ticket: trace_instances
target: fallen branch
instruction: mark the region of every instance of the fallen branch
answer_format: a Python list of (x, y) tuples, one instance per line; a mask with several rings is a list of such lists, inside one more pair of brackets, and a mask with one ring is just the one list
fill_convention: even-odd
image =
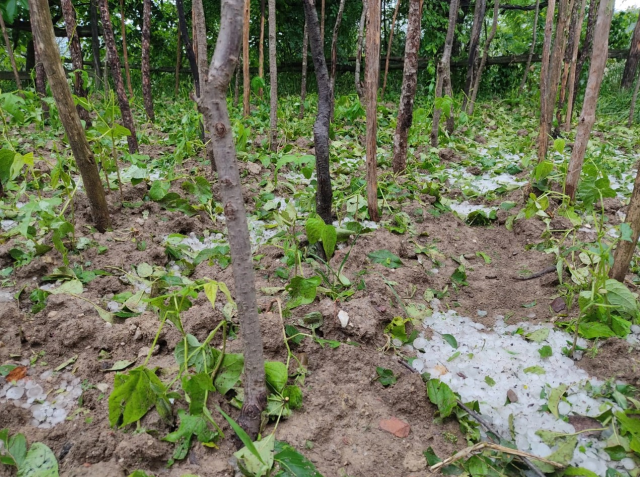
[(548, 267), (536, 273), (529, 275), (525, 277), (512, 277), (516, 280), (520, 280), (523, 281), (535, 279), (545, 275), (553, 272), (557, 270), (556, 264), (552, 266)]

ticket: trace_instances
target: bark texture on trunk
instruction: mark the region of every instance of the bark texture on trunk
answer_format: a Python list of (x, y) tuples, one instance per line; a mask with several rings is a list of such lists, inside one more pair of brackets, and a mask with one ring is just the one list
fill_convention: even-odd
[(120, 9), (121, 31), (123, 52), (123, 56), (126, 78), (129, 95), (133, 97), (129, 66), (127, 46), (126, 39), (125, 16), (124, 9), (124, 4), (123, 0), (120, 0)]
[(638, 171), (634, 183), (634, 187), (625, 219), (625, 223), (629, 225), (632, 230), (632, 236), (631, 241), (620, 240), (617, 245), (614, 254), (614, 263), (610, 273), (611, 278), (623, 283), (626, 275), (629, 269), (630, 263), (636, 249), (636, 246), (640, 237), (640, 171)]
[(621, 82), (621, 88), (629, 89), (632, 86), (640, 59), (640, 13), (636, 24), (631, 41), (630, 51), (625, 66)]
[(639, 90), (640, 88), (640, 80), (637, 80), (635, 85), (633, 94), (632, 99), (630, 105), (629, 117), (628, 120), (627, 125), (629, 128), (632, 126), (634, 118), (635, 111), (635, 107)]
[[(582, 72), (583, 67), (586, 61), (590, 58), (593, 45), (593, 34), (600, 2), (602, 0), (590, 0), (589, 7), (589, 11), (587, 23), (587, 28), (582, 48), (579, 50), (574, 83), (574, 91), (572, 111), (576, 109), (575, 103), (579, 89)], [(571, 121), (572, 117), (568, 115), (568, 120)]]
[(231, 251), (232, 266), (244, 351), (244, 403), (238, 422), (253, 440), (260, 432), (261, 414), (266, 405), (267, 393), (266, 389), (262, 338), (256, 296), (254, 271), (249, 232), (233, 136), (226, 101), (227, 92), (240, 52), (242, 40), (243, 0), (223, 0), (220, 30), (207, 78), (202, 84), (203, 94), (198, 100), (198, 108), (207, 119), (207, 124), (212, 124), (211, 138), (214, 148), (219, 178), (220, 192), (222, 197)]
[(402, 0), (396, 0), (396, 4), (393, 15), (389, 35), (388, 44), (385, 65), (385, 69), (383, 79), (383, 84), (381, 94), (381, 99), (384, 100), (385, 93), (386, 89), (387, 79), (389, 67), (389, 61), (391, 52), (394, 33), (395, 25), (401, 1)]
[(484, 52), (479, 66), (475, 75), (470, 101), (468, 107), (468, 113), (469, 115), (473, 114), (474, 107), (484, 68), (488, 57), (490, 46), (496, 34), (499, 14), (499, 0), (495, 0), (494, 5), (492, 25), (490, 32), (486, 39), (484, 47)]
[[(260, 26), (259, 49), (259, 55), (258, 74), (260, 78), (264, 79), (264, 41), (265, 19), (265, 0), (260, 0)], [(264, 93), (263, 88), (260, 88), (258, 92), (259, 97), (262, 98)]]
[(276, 153), (278, 146), (277, 111), (278, 101), (278, 94), (277, 87), (278, 87), (277, 72), (276, 37), (277, 33), (276, 28), (276, 11), (275, 0), (268, 0), (269, 30), (269, 59), (270, 81), (270, 150)]
[(464, 95), (462, 109), (466, 110), (469, 99), (470, 91), (473, 85), (473, 81), (477, 70), (479, 42), (484, 20), (486, 9), (486, 0), (476, 0), (475, 6), (473, 23), (469, 45), (469, 50), (467, 71), (464, 89)]
[(535, 49), (537, 38), (537, 25), (539, 17), (540, 0), (536, 0), (535, 9), (535, 14), (533, 26), (533, 36), (531, 45), (528, 56), (526, 65), (521, 83), (519, 88), (519, 92), (522, 93), (526, 84), (527, 79), (532, 60)]
[[(450, 83), (450, 68), (452, 47), (455, 33), (455, 29), (460, 0), (452, 0), (450, 4), (449, 17), (449, 22), (443, 53), (437, 69), (437, 78), (435, 92), (435, 99), (443, 97), (443, 91), (449, 93), (451, 88)], [(438, 108), (434, 108), (431, 133), (430, 138), (430, 142), (433, 147), (438, 147), (438, 142), (439, 124), (442, 113), (442, 109)]]
[(344, 10), (345, 0), (340, 0), (339, 7), (333, 31), (331, 49), (331, 67), (330, 86), (331, 108), (330, 117), (333, 121), (333, 113), (335, 97), (334, 91), (335, 89), (335, 81), (337, 61), (337, 47), (338, 33)]
[(15, 58), (13, 53), (13, 49), (7, 33), (6, 26), (3, 18), (0, 13), (0, 26), (4, 40), (7, 53), (9, 57), (14, 76), (18, 90), (22, 91), (22, 86), (21, 82), (15, 61)]
[[(69, 48), (72, 60), (73, 67), (75, 71), (74, 78), (74, 92), (76, 96), (86, 98), (88, 94), (84, 88), (83, 78), (81, 73), (83, 69), (83, 57), (79, 39), (76, 31), (77, 25), (75, 11), (71, 0), (61, 0), (61, 4), (67, 35), (69, 42)], [(91, 121), (89, 112), (81, 106), (77, 104), (76, 108), (81, 119), (85, 121), (87, 126), (91, 126)]]
[(63, 67), (54, 34), (52, 20), (47, 0), (29, 0), (29, 4), (34, 42), (42, 60), (58, 110), (60, 119), (64, 127), (74, 157), (82, 178), (92, 212), (95, 225), (100, 232), (105, 232), (110, 226), (110, 219), (106, 199), (93, 154), (87, 140), (74, 104)]
[(323, 48), (323, 53), (324, 51), (324, 41), (325, 35), (324, 37), (325, 27), (325, 0), (321, 0), (321, 11), (320, 24), (321, 40)]
[(176, 60), (175, 81), (174, 96), (177, 96), (179, 92), (180, 74), (181, 65), (182, 61), (181, 50), (182, 47), (181, 42), (181, 36), (179, 27), (178, 26), (177, 35), (177, 47)]
[(93, 59), (93, 63), (96, 79), (100, 80), (102, 77), (102, 70), (100, 60), (100, 50), (99, 35), (98, 24), (99, 18), (98, 13), (97, 0), (89, 0), (89, 6), (90, 14), (91, 42)]
[(127, 138), (129, 152), (133, 154), (138, 152), (138, 144), (135, 127), (131, 110), (124, 88), (119, 57), (116, 50), (114, 33), (113, 32), (107, 0), (99, 0), (99, 4), (105, 42), (108, 52), (108, 60), (115, 87), (119, 105), (121, 112), (123, 124), (131, 133)]
[[(305, 19), (303, 35), (302, 56), (302, 63), (301, 86), (301, 94), (299, 114), (299, 119), (302, 119), (304, 116), (306, 95), (307, 91), (307, 77), (308, 69), (307, 65), (308, 59), (308, 45), (309, 41), (308, 28), (308, 22), (305, 15)], [(326, 69), (326, 63), (325, 66)]]
[[(573, 97), (575, 93), (575, 79), (578, 53), (586, 3), (586, 0), (575, 0), (580, 2), (580, 9), (571, 27), (568, 49), (569, 53), (569, 73), (565, 84), (564, 80), (561, 95), (561, 99), (562, 103), (559, 110), (562, 108), (564, 101), (564, 89), (568, 86), (566, 101), (567, 107), (564, 124), (561, 129), (568, 132), (571, 128), (571, 121), (573, 106)], [(559, 119), (558, 123), (560, 126), (561, 122)]]
[[(555, 9), (555, 0), (549, 0), (546, 13), (543, 48), (541, 58), (540, 81), (540, 109), (541, 113), (540, 118), (540, 124), (539, 137), (542, 133), (543, 129), (541, 125), (546, 121), (544, 117), (546, 109), (546, 102), (549, 86), (549, 75), (551, 51), (553, 32)], [(538, 158), (540, 158), (540, 146), (538, 146)], [(545, 147), (545, 156), (546, 154), (546, 145)]]
[(405, 56), (402, 88), (396, 129), (393, 146), (393, 169), (395, 173), (403, 172), (406, 168), (407, 145), (408, 133), (412, 123), (414, 100), (417, 88), (418, 54), (420, 44), (421, 22), (421, 0), (409, 0), (409, 12), (405, 50)]
[(581, 114), (578, 125), (574, 144), (566, 178), (565, 193), (573, 201), (575, 197), (586, 150), (591, 131), (595, 120), (596, 105), (608, 56), (608, 40), (614, 4), (614, 0), (602, 0), (598, 9), (597, 19), (594, 31), (594, 37), (600, 39), (594, 45), (592, 54), (588, 80)]
[(365, 53), (366, 57), (365, 68), (365, 97), (366, 119), (366, 154), (367, 200), (370, 219), (376, 222), (380, 220), (377, 198), (377, 100), (380, 66), (380, 3), (375, 0), (369, 0), (368, 5), (368, 15)]
[[(35, 88), (38, 95), (41, 99), (46, 97), (46, 75), (45, 71), (44, 66), (41, 59), (37, 44), (34, 42), (35, 66)], [(44, 120), (49, 120), (50, 114), (49, 105), (43, 100), (41, 104)]]
[(200, 83), (198, 67), (193, 47), (189, 34), (186, 22), (183, 0), (176, 0), (176, 4), (181, 35), (192, 74), (196, 96), (200, 96)]
[(155, 118), (153, 100), (150, 73), (150, 38), (151, 16), (151, 0), (143, 0), (143, 16), (142, 39), (142, 51), (141, 66), (142, 86), (144, 106), (148, 118), (153, 122)]
[(332, 188), (329, 167), (329, 135), (330, 113), (332, 106), (332, 98), (325, 58), (321, 40), (319, 23), (316, 9), (313, 0), (304, 0), (305, 21), (311, 49), (318, 89), (318, 107), (316, 119), (314, 125), (314, 144), (316, 160), (317, 189), (316, 194), (316, 211), (326, 224), (331, 224), (333, 220), (331, 211), (332, 201)]
[(246, 119), (250, 114), (250, 92), (251, 84), (250, 86), (249, 59), (250, 13), (250, 0), (244, 0), (243, 21), (243, 45), (242, 49), (243, 53), (242, 57), (243, 77), (243, 115)]
[(367, 11), (367, 0), (362, 0), (363, 6), (358, 31), (355, 62), (355, 88), (361, 102), (363, 102), (364, 92), (363, 86), (360, 80), (360, 76), (362, 55), (364, 34)]

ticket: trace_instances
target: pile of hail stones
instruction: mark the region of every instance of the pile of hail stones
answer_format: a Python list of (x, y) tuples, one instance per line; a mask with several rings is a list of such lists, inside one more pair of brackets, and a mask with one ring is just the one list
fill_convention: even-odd
[[(417, 356), (411, 365), (420, 373), (426, 372), (450, 386), (453, 391), (459, 394), (463, 402), (479, 401), (481, 413), (503, 437), (510, 437), (509, 419), (512, 414), (517, 448), (541, 457), (547, 457), (557, 449), (544, 443), (536, 431), (545, 430), (568, 434), (577, 432), (571, 424), (541, 409), (549, 400), (540, 396), (563, 384), (569, 386), (565, 399), (560, 402), (558, 409), (560, 417), (569, 415), (596, 417), (610, 408), (615, 412), (621, 410), (615, 403), (605, 399), (595, 399), (588, 394), (584, 384), (599, 385), (603, 382), (593, 378), (562, 353), (562, 349), (572, 345), (573, 337), (552, 327), (522, 323), (507, 326), (499, 315), (492, 330), (485, 330), (484, 326), (451, 310), (444, 312), (439, 311), (439, 301), (432, 301), (433, 314), (424, 320), (423, 325), (434, 332), (430, 341), (422, 334), (412, 343)], [(631, 457), (614, 462), (605, 451), (606, 441), (613, 431), (608, 428), (597, 437), (580, 434), (571, 465), (588, 469), (603, 477), (609, 468), (614, 468), (625, 476), (637, 466)], [(519, 328), (525, 329), (525, 335), (547, 327), (541, 334), (547, 337), (540, 342), (530, 341), (515, 332)], [(538, 350), (546, 344), (552, 348), (552, 356), (543, 358)], [(458, 346), (455, 350), (443, 337), (446, 333), (456, 337)], [(518, 401), (505, 405), (510, 389), (516, 394)], [(544, 375), (523, 371), (537, 366), (544, 369)], [(586, 346), (586, 342), (580, 339), (577, 345)]]
[(43, 429), (49, 429), (65, 421), (71, 411), (78, 405), (78, 398), (82, 395), (81, 379), (67, 372), (61, 374), (48, 370), (38, 374), (34, 368), (30, 368), (24, 378), (14, 382), (7, 382), (5, 377), (0, 377), (0, 403), (5, 409), (10, 405), (29, 410), (32, 416), (31, 425)]

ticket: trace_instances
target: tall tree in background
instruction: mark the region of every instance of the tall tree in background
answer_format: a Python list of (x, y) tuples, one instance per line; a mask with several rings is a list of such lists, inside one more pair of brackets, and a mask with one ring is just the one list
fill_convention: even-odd
[(540, 4), (540, 0), (536, 0), (535, 9), (535, 13), (533, 25), (533, 36), (523, 76), (519, 89), (519, 92), (522, 93), (526, 84), (527, 79), (536, 45), (537, 37), (537, 25), (539, 17)]
[[(76, 31), (77, 27), (75, 11), (71, 0), (61, 0), (61, 4), (69, 46), (73, 67), (75, 71), (74, 78), (74, 92), (76, 96), (86, 98), (87, 96), (82, 76), (83, 66), (83, 58), (79, 38)], [(85, 121), (89, 127), (91, 124), (90, 116), (88, 111), (78, 104), (76, 108), (81, 119)]]
[[(260, 0), (260, 26), (259, 49), (259, 57), (258, 74), (261, 79), (264, 80), (264, 41), (265, 19), (265, 0)], [(259, 97), (262, 98), (263, 96), (263, 88), (261, 87), (258, 92)]]
[(330, 118), (333, 120), (333, 114), (335, 98), (334, 92), (337, 61), (337, 47), (338, 33), (344, 10), (345, 0), (340, 0), (339, 7), (333, 31), (331, 49), (331, 71), (330, 84), (331, 106)]
[(243, 45), (242, 49), (243, 53), (242, 57), (243, 77), (243, 115), (246, 119), (250, 114), (250, 88), (251, 90), (249, 67), (250, 67), (249, 60), (250, 13), (250, 0), (244, 0), (243, 21)]
[(625, 66), (621, 82), (621, 87), (627, 89), (632, 87), (640, 59), (640, 13), (636, 23), (631, 41), (630, 51)]
[(620, 282), (624, 282), (640, 236), (640, 171), (637, 172), (634, 183), (634, 187), (625, 219), (625, 223), (629, 225), (632, 231), (630, 240), (621, 239), (616, 247), (614, 254), (614, 263), (609, 275)]
[(470, 36), (466, 78), (465, 82), (462, 109), (466, 111), (470, 92), (473, 85), (473, 81), (478, 64), (478, 53), (480, 37), (484, 20), (486, 8), (486, 0), (476, 0), (475, 5), (473, 23)]
[(185, 52), (187, 56), (192, 74), (196, 96), (200, 96), (200, 84), (198, 67), (193, 47), (188, 30), (185, 16), (183, 0), (176, 0), (176, 5), (181, 36), (185, 48)]
[[(46, 75), (44, 67), (40, 55), (37, 44), (34, 41), (34, 51), (36, 64), (35, 67), (36, 76), (35, 74), (35, 88), (38, 95), (43, 100), (46, 96)], [(49, 104), (42, 100), (41, 105), (44, 119), (48, 120), (50, 116)]]
[(22, 91), (22, 86), (18, 71), (16, 64), (12, 46), (7, 33), (6, 26), (3, 18), (1, 10), (0, 12), (0, 26), (4, 40), (7, 53), (9, 57), (16, 84), (18, 90)]
[(179, 27), (178, 25), (177, 34), (177, 45), (176, 60), (175, 81), (174, 96), (177, 96), (179, 91), (180, 76), (180, 72), (182, 60), (181, 49), (182, 49), (181, 40), (181, 36)]
[(637, 80), (634, 89), (631, 102), (630, 105), (629, 115), (627, 123), (627, 127), (631, 128), (631, 127), (633, 123), (636, 103), (638, 95), (640, 88), (640, 80)]
[(142, 39), (142, 52), (141, 65), (142, 87), (143, 97), (145, 110), (148, 117), (152, 122), (155, 121), (154, 109), (150, 73), (150, 35), (151, 13), (151, 0), (143, 0), (143, 16)]
[(320, 26), (321, 40), (323, 47), (323, 52), (324, 50), (324, 41), (325, 35), (324, 37), (325, 29), (325, 0), (321, 0), (321, 9)]
[(276, 11), (275, 0), (268, 0), (269, 30), (269, 58), (270, 80), (270, 150), (276, 153), (278, 145), (277, 112), (278, 98), (277, 64), (276, 47)]
[(330, 117), (333, 101), (320, 33), (320, 28), (316, 9), (313, 0), (303, 0), (304, 5), (305, 17), (314, 66), (318, 89), (318, 104), (316, 120), (314, 124), (314, 143), (316, 162), (317, 187), (316, 192), (316, 211), (326, 224), (331, 224), (333, 220), (331, 211), (332, 201), (332, 188), (329, 167), (329, 133)]
[[(207, 38), (205, 18), (205, 14), (202, 0), (192, 0), (193, 22), (193, 29), (196, 37), (194, 38), (196, 47), (198, 72), (198, 77), (204, 80), (208, 73), (208, 61)], [(210, 140), (206, 140), (206, 150), (207, 158), (210, 162), (214, 172), (216, 169), (216, 164), (214, 158), (213, 144)], [(201, 124), (201, 132), (203, 136), (203, 142), (207, 137), (205, 134), (209, 135), (213, 125), (206, 122), (206, 118), (203, 116)]]
[(372, 221), (378, 222), (380, 218), (377, 199), (377, 99), (379, 80), (380, 60), (380, 2), (371, 0), (368, 3), (368, 15), (365, 52), (366, 59), (365, 66), (365, 89), (364, 93), (366, 113), (366, 158), (367, 198), (369, 217)]
[(125, 17), (124, 4), (123, 0), (120, 0), (120, 14), (121, 32), (122, 40), (123, 56), (127, 85), (130, 97), (133, 97), (133, 94), (131, 82), (128, 55), (126, 37)]
[(95, 74), (95, 78), (99, 80), (102, 76), (100, 58), (100, 48), (98, 24), (98, 13), (97, 0), (89, 0), (90, 23), (91, 33), (91, 43), (93, 59), (93, 65)]
[[(538, 143), (538, 159), (541, 160), (546, 157), (547, 143), (548, 142), (546, 130), (546, 125), (547, 121), (545, 117), (546, 107), (546, 102), (548, 94), (549, 84), (549, 76), (553, 30), (555, 11), (555, 0), (549, 0), (548, 2), (546, 15), (543, 47), (541, 59), (540, 76), (540, 105), (541, 113), (540, 118), (539, 141), (545, 143), (544, 146)], [(540, 137), (544, 135), (544, 141), (540, 141)]]
[(409, 13), (406, 37), (403, 79), (397, 123), (393, 146), (393, 169), (396, 174), (406, 170), (407, 143), (408, 133), (412, 123), (414, 102), (417, 86), (418, 60), (418, 54), (420, 43), (422, 7), (422, 0), (409, 0)]
[(395, 25), (401, 1), (402, 0), (396, 0), (396, 4), (393, 15), (390, 30), (387, 49), (386, 57), (384, 74), (383, 79), (383, 84), (381, 94), (381, 99), (384, 99), (387, 81), (390, 57), (392, 46)]
[[(571, 130), (571, 120), (573, 105), (573, 97), (575, 93), (575, 78), (580, 39), (585, 12), (586, 0), (575, 0), (574, 8), (577, 4), (579, 9), (572, 21), (570, 28), (568, 44), (565, 57), (569, 60), (565, 67), (565, 73), (568, 72), (565, 79), (564, 76), (561, 87), (560, 104), (558, 108), (558, 125), (565, 131)], [(565, 100), (565, 89), (568, 88), (566, 95), (566, 102), (567, 106), (564, 124), (562, 124), (561, 115)]]
[[(443, 97), (443, 91), (449, 91), (451, 88), (451, 75), (450, 68), (452, 48), (455, 32), (455, 28), (457, 20), (457, 16), (460, 0), (452, 0), (450, 4), (449, 15), (449, 19), (448, 28), (443, 53), (437, 69), (437, 76), (435, 92), (435, 101)], [(430, 136), (430, 142), (433, 147), (438, 147), (439, 124), (442, 112), (441, 108), (434, 107), (431, 135)], [(453, 112), (449, 111), (451, 117)]]
[[(307, 90), (308, 54), (308, 45), (309, 41), (308, 28), (308, 23), (305, 15), (305, 20), (303, 34), (302, 59), (301, 91), (300, 96), (300, 106), (298, 118), (301, 119), (304, 117), (305, 103)], [(326, 69), (326, 63), (325, 66)]]
[(106, 199), (93, 154), (87, 140), (70, 92), (55, 38), (49, 5), (47, 0), (29, 0), (32, 32), (34, 37), (34, 43), (45, 68), (53, 96), (56, 103), (60, 119), (64, 127), (70, 146), (83, 181), (84, 189), (88, 197), (95, 225), (98, 231), (105, 232), (110, 226), (110, 219)]
[(267, 403), (263, 349), (255, 287), (255, 279), (249, 231), (236, 156), (235, 146), (227, 106), (227, 93), (240, 51), (242, 40), (243, 0), (223, 0), (219, 35), (207, 78), (202, 84), (203, 94), (198, 100), (198, 108), (206, 118), (206, 123), (216, 125), (210, 132), (219, 176), (219, 182), (228, 232), (236, 297), (244, 350), (244, 402), (238, 422), (253, 440), (260, 431), (261, 415)]
[(99, 4), (104, 35), (105, 42), (108, 52), (108, 58), (109, 66), (116, 90), (116, 94), (121, 112), (123, 124), (129, 130), (131, 134), (127, 137), (129, 152), (133, 154), (138, 152), (138, 144), (134, 122), (130, 106), (124, 87), (121, 71), (121, 67), (115, 44), (115, 39), (112, 27), (108, 5), (108, 0), (99, 0)]
[[(599, 9), (600, 0), (590, 0), (586, 32), (583, 44), (579, 51), (574, 82), (574, 90), (572, 111), (576, 110), (575, 104), (577, 93), (579, 89), (580, 81), (584, 64), (591, 56), (593, 44), (593, 35), (597, 17), (597, 13)], [(567, 121), (571, 122), (573, 117), (567, 113)]]
[(355, 72), (354, 76), (355, 82), (355, 88), (361, 102), (363, 102), (364, 93), (363, 86), (360, 80), (361, 62), (362, 58), (363, 42), (367, 11), (367, 0), (362, 0), (363, 6), (359, 24), (356, 48), (355, 67)]
[[(599, 40), (593, 45), (589, 75), (582, 108), (570, 161), (568, 168), (565, 185), (565, 194), (573, 201), (575, 197), (586, 150), (591, 131), (595, 120), (596, 105), (608, 56), (608, 41), (614, 4), (614, 0), (602, 0), (599, 6), (596, 23), (593, 36)], [(635, 249), (636, 242), (632, 242)]]
[(495, 0), (494, 5), (492, 25), (490, 32), (485, 41), (484, 50), (480, 64), (475, 75), (471, 92), (471, 96), (467, 111), (469, 115), (473, 114), (474, 107), (478, 90), (480, 86), (483, 70), (486, 64), (491, 44), (496, 34), (498, 21), (500, 1), (499, 0)]

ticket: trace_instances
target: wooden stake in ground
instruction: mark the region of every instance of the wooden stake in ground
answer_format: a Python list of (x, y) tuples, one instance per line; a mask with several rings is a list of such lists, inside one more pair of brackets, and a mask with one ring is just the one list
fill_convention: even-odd
[(55, 38), (49, 4), (47, 0), (29, 0), (31, 24), (35, 44), (45, 68), (53, 96), (57, 106), (60, 119), (64, 127), (70, 146), (83, 181), (84, 189), (88, 197), (95, 225), (98, 231), (105, 232), (110, 226), (110, 218), (103, 188), (92, 152), (85, 135), (68, 85)]
[(270, 80), (270, 150), (276, 153), (278, 146), (277, 112), (278, 100), (278, 93), (277, 89), (278, 85), (277, 76), (276, 36), (276, 11), (275, 0), (268, 0), (269, 30), (269, 58)]
[[(38, 95), (41, 99), (46, 98), (46, 75), (45, 71), (44, 66), (41, 60), (37, 45), (36, 45), (34, 41), (34, 51), (36, 64), (35, 67), (36, 76), (35, 74), (35, 88)], [(49, 106), (43, 99), (41, 105), (44, 119), (48, 120), (50, 116)]]
[(321, 43), (320, 28), (316, 9), (313, 0), (303, 0), (304, 5), (305, 17), (318, 88), (318, 107), (316, 119), (314, 126), (314, 142), (316, 161), (317, 188), (316, 193), (316, 211), (326, 224), (331, 224), (333, 220), (331, 211), (332, 201), (332, 188), (329, 170), (329, 134), (330, 114), (332, 106), (332, 96), (323, 48)]
[(146, 113), (151, 122), (155, 121), (155, 118), (151, 85), (150, 70), (150, 36), (151, 14), (151, 0), (143, 0), (143, 16), (142, 39), (142, 51), (141, 66), (142, 86), (144, 105)]
[(489, 34), (485, 41), (484, 52), (480, 64), (476, 73), (471, 94), (471, 96), (467, 111), (469, 115), (473, 114), (474, 107), (484, 67), (487, 61), (490, 46), (496, 34), (499, 14), (499, 0), (495, 0), (494, 5), (492, 26)]
[[(259, 55), (258, 74), (260, 78), (264, 80), (264, 41), (265, 19), (265, 0), (260, 0), (260, 26), (259, 49)], [(258, 92), (259, 97), (262, 98), (264, 92), (262, 86)]]
[(631, 241), (621, 240), (618, 243), (614, 253), (614, 263), (609, 276), (623, 283), (627, 273), (640, 236), (640, 171), (638, 171), (634, 184), (634, 187), (625, 219), (625, 223), (631, 227), (632, 231)]
[(305, 20), (303, 34), (302, 57), (301, 91), (299, 115), (298, 116), (301, 120), (304, 116), (305, 104), (307, 89), (307, 76), (308, 68), (307, 64), (308, 58), (308, 45), (309, 41), (308, 34), (308, 23), (305, 15)]
[(330, 87), (331, 107), (330, 117), (333, 121), (333, 114), (335, 98), (334, 92), (337, 61), (337, 42), (339, 29), (344, 10), (345, 0), (340, 0), (339, 7), (333, 32), (331, 50), (331, 68)]
[(470, 98), (470, 93), (477, 68), (479, 43), (485, 15), (486, 7), (486, 0), (477, 0), (475, 3), (474, 16), (469, 46), (468, 62), (466, 80), (464, 90), (464, 96), (462, 105), (462, 109), (466, 111), (468, 102)]
[(250, 67), (249, 60), (250, 12), (250, 0), (244, 0), (243, 21), (243, 48), (242, 46), (243, 54), (242, 58), (243, 74), (243, 115), (246, 119), (250, 114), (250, 95), (251, 89), (249, 67)]
[(537, 37), (537, 25), (539, 17), (540, 0), (536, 0), (534, 21), (533, 26), (533, 36), (526, 65), (521, 83), (519, 88), (519, 92), (522, 93), (526, 84), (527, 79), (533, 56), (535, 49)]
[(123, 57), (128, 90), (131, 97), (133, 97), (133, 94), (131, 82), (129, 65), (126, 38), (125, 17), (123, 0), (120, 0), (120, 10), (121, 30), (123, 53)]
[(422, 0), (409, 0), (409, 13), (405, 47), (405, 53), (403, 79), (397, 123), (393, 146), (393, 169), (395, 173), (403, 172), (406, 167), (407, 145), (408, 132), (412, 123), (414, 100), (417, 88), (418, 54), (420, 44), (421, 24), (421, 8)]
[(565, 194), (569, 196), (570, 200), (574, 200), (589, 138), (595, 119), (596, 105), (608, 56), (608, 40), (613, 10), (614, 0), (602, 0), (598, 9), (598, 14), (593, 36), (599, 40), (594, 44), (589, 71), (589, 77), (586, 89), (582, 110), (580, 117), (565, 183)]
[[(589, 10), (586, 33), (582, 48), (580, 48), (576, 65), (576, 70), (574, 82), (574, 94), (572, 98), (568, 98), (573, 102), (571, 110), (573, 112), (576, 108), (575, 103), (580, 84), (580, 80), (584, 64), (591, 56), (593, 41), (593, 34), (599, 7), (600, 0), (590, 0), (589, 6)], [(570, 123), (572, 120), (572, 115), (567, 114), (567, 119)]]
[(181, 36), (179, 27), (178, 26), (177, 35), (177, 45), (176, 62), (175, 81), (174, 96), (177, 96), (179, 92), (180, 74), (180, 70), (182, 61), (181, 50)]
[[(450, 87), (451, 80), (450, 65), (452, 48), (458, 11), (460, 0), (452, 0), (450, 4), (448, 28), (442, 57), (438, 65), (437, 72), (437, 78), (435, 92), (435, 99), (443, 97), (443, 90), (447, 91)], [(430, 138), (430, 142), (433, 147), (437, 147), (438, 143), (439, 125), (442, 112), (441, 108), (434, 108), (432, 127)], [(449, 115), (453, 115), (452, 110)]]
[(185, 52), (187, 56), (192, 74), (196, 96), (200, 96), (200, 83), (197, 63), (193, 47), (188, 30), (185, 17), (183, 0), (176, 0), (176, 5), (180, 30), (182, 40), (185, 48)]
[[(570, 37), (569, 40), (570, 56), (569, 73), (566, 82), (568, 86), (567, 101), (567, 107), (564, 124), (561, 129), (568, 132), (571, 128), (571, 119), (573, 107), (573, 97), (575, 93), (575, 78), (580, 39), (584, 17), (586, 0), (575, 0), (580, 2), (580, 10), (574, 24), (571, 25)], [(561, 99), (564, 100), (564, 95), (561, 93)], [(563, 81), (563, 90), (566, 87)]]
[(637, 80), (636, 83), (630, 105), (629, 118), (628, 117), (627, 127), (631, 128), (634, 118), (635, 107), (639, 90), (640, 88), (640, 80)]
[(393, 15), (390, 30), (386, 58), (385, 65), (385, 69), (383, 79), (383, 84), (381, 94), (381, 99), (384, 100), (386, 88), (390, 57), (392, 46), (395, 25), (401, 1), (402, 0), (396, 0), (396, 4)]
[(12, 69), (18, 90), (22, 91), (22, 86), (21, 82), (15, 61), (13, 51), (7, 32), (5, 23), (1, 13), (0, 14), (0, 27), (2, 31), (3, 36), (7, 53), (9, 57)]
[(236, 298), (244, 351), (244, 403), (238, 422), (253, 440), (260, 432), (261, 414), (267, 403), (263, 349), (255, 287), (255, 281), (250, 239), (232, 131), (226, 103), (227, 93), (240, 51), (242, 40), (243, 0), (222, 0), (220, 29), (215, 50), (206, 81), (202, 83), (203, 94), (198, 100), (198, 109), (207, 118), (206, 123), (214, 125), (211, 134), (219, 177), (219, 183), (228, 231)]
[(364, 91), (363, 86), (360, 80), (360, 75), (362, 55), (364, 32), (367, 10), (367, 0), (362, 0), (363, 6), (358, 31), (355, 62), (355, 72), (354, 76), (355, 82), (355, 88), (361, 102), (364, 102)]
[(100, 60), (100, 47), (99, 40), (97, 2), (99, 0), (89, 0), (90, 21), (91, 35), (91, 43), (93, 59), (94, 73), (95, 77), (98, 82), (101, 80), (102, 76)]
[(632, 86), (640, 60), (640, 14), (639, 14), (631, 41), (630, 51), (625, 66), (621, 82), (621, 88), (629, 89)]
[(366, 139), (367, 201), (370, 220), (377, 222), (380, 218), (377, 199), (377, 97), (379, 80), (380, 60), (380, 3), (376, 1), (369, 1), (367, 29), (365, 48), (366, 61), (365, 66), (365, 94), (366, 120)]

